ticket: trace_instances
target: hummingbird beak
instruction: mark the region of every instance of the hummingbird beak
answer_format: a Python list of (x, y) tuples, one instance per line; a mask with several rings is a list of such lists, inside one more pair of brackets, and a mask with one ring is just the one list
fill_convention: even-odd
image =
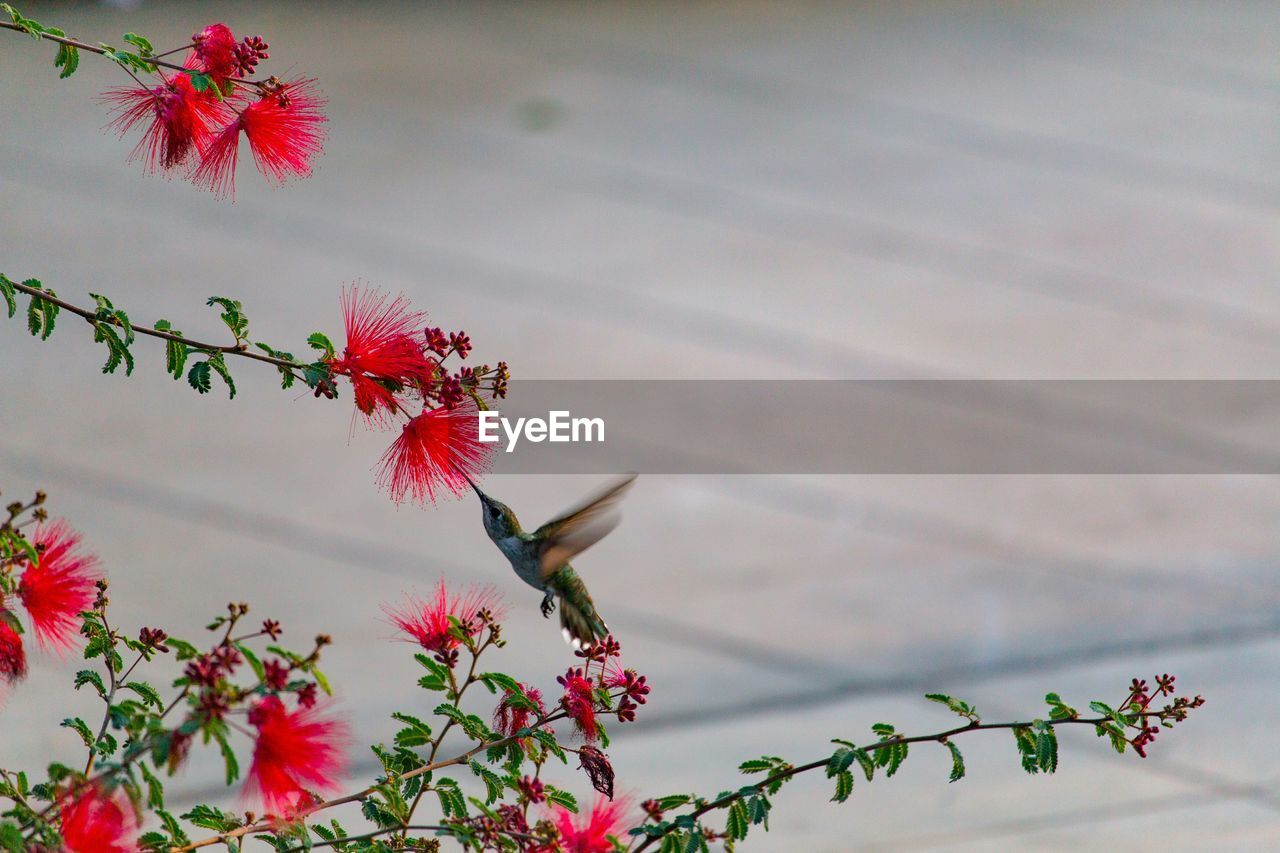
[(471, 487), (482, 502), (487, 504), (489, 499), (478, 487), (470, 477), (464, 474), (464, 476)]

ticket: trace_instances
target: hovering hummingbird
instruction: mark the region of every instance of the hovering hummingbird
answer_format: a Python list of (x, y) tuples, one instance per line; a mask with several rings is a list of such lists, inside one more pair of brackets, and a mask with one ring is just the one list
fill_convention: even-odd
[(548, 619), (555, 608), (555, 598), (560, 600), (560, 621), (565, 639), (578, 649), (606, 636), (609, 629), (597, 611), (584, 583), (568, 561), (607, 535), (621, 521), (617, 504), (636, 478), (634, 474), (614, 484), (592, 499), (552, 520), (530, 533), (524, 531), (514, 513), (508, 506), (490, 497), (470, 482), (482, 504), (484, 526), (489, 537), (509, 560), (517, 576), (544, 594), (540, 610)]

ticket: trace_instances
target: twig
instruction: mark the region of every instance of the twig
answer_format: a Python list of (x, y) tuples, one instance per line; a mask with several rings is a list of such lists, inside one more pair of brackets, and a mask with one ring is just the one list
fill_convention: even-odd
[[(60, 44), (101, 55), (106, 55), (109, 50), (99, 45), (94, 45), (69, 37), (59, 36), (46, 32), (38, 32), (38, 37)], [(156, 55), (139, 57), (144, 61), (151, 65), (181, 72), (199, 71), (182, 65), (162, 60), (161, 56), (168, 55), (187, 48), (185, 46)], [(0, 21), (0, 29), (6, 29), (16, 31), (28, 35), (32, 35), (31, 31), (13, 22)], [(260, 81), (250, 80), (232, 79), (231, 83), (262, 89), (264, 84)]]
[[(305, 368), (305, 364), (253, 352), (243, 342), (230, 345), (218, 345), (201, 342), (169, 332), (134, 324), (131, 329), (136, 333), (183, 344), (196, 350), (235, 355), (285, 368), (298, 369)], [(123, 329), (123, 324), (114, 318), (103, 319), (94, 311), (80, 307), (54, 296), (43, 290), (17, 282), (11, 282), (14, 289), (29, 295), (52, 303), (93, 323), (100, 321)]]
[[(803, 773), (828, 766), (830, 762), (830, 755), (811, 762), (781, 770), (755, 783), (744, 786), (737, 791), (705, 804), (686, 815), (695, 821), (703, 815), (731, 805), (749, 794), (763, 791), (773, 784)], [(944, 744), (952, 737), (971, 732), (989, 730), (1031, 728), (1033, 724), (1028, 722), (984, 723), (972, 722), (966, 725), (934, 734), (906, 737), (898, 736), (860, 747), (868, 752), (902, 744), (933, 742)], [(1062, 724), (1099, 725), (1111, 721), (1109, 717), (1092, 718), (1069, 718), (1045, 720), (1044, 725), (1055, 727)], [(684, 827), (673, 824), (659, 834), (647, 836), (639, 845), (629, 849), (635, 853), (639, 853), (673, 832), (682, 831)], [(1163, 719), (1166, 714), (1162, 711), (1141, 713), (1141, 719), (1158, 718)]]

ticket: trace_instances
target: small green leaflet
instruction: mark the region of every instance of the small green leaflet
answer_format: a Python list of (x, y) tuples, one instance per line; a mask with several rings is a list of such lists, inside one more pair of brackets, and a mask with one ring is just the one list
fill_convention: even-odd
[(949, 740), (945, 743), (951, 754), (953, 764), (949, 779), (950, 782), (956, 782), (965, 776), (965, 766), (962, 754), (954, 742)]
[(140, 55), (145, 57), (150, 56), (154, 53), (152, 45), (148, 39), (135, 33), (130, 32), (124, 34), (123, 40), (137, 48)]
[(854, 786), (854, 779), (853, 774), (846, 770), (839, 772), (836, 776), (836, 785), (835, 792), (832, 798), (832, 802), (842, 803), (846, 801), (852, 793)]

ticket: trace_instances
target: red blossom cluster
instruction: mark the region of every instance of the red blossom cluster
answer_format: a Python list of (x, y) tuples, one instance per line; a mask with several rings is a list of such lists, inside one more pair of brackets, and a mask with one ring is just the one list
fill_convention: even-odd
[(138, 128), (142, 135), (130, 158), (143, 160), (148, 171), (180, 175), (220, 196), (232, 196), (242, 135), (260, 172), (274, 182), (311, 175), (311, 162), (323, 149), (324, 100), (310, 78), (249, 80), (258, 62), (268, 57), (266, 42), (256, 35), (239, 41), (225, 24), (215, 23), (194, 34), (181, 70), (155, 65), (156, 86), (135, 77), (138, 85), (108, 89), (102, 96), (115, 112), (111, 126), (124, 135)]
[[(202, 727), (219, 726), (234, 715), (243, 714), (254, 731), (254, 754), (242, 797), (277, 817), (288, 818), (314, 802), (308, 791), (333, 791), (345, 772), (348, 724), (318, 703), (317, 683), (302, 677), (330, 639), (324, 635), (317, 636), (315, 649), (308, 658), (269, 657), (260, 662), (261, 676), (249, 688), (235, 682), (236, 673), (247, 663), (237, 644), (254, 635), (277, 639), (282, 632), (278, 622), (266, 619), (256, 633), (233, 639), (230, 627), (248, 611), (244, 605), (232, 604), (226, 634), (211, 650), (188, 661), (183, 673), (190, 694), (189, 701), (193, 717)], [(192, 738), (181, 726), (173, 732), (169, 749), (171, 769), (182, 762)], [(289, 711), (284, 700), (291, 699), (295, 709)], [(144, 643), (149, 628), (139, 637)]]
[[(351, 382), (356, 409), (370, 427), (400, 429), (400, 434), (382, 457), (377, 479), (398, 504), (408, 497), (422, 504), (447, 491), (461, 496), (470, 482), (488, 468), (494, 445), (479, 442), (477, 410), (483, 394), (504, 397), (509, 376), (507, 365), (464, 367), (452, 373), (446, 362), (452, 355), (466, 360), (472, 347), (466, 332), (449, 332), (425, 326), (425, 314), (412, 308), (405, 296), (393, 298), (377, 290), (356, 284), (344, 290), (341, 301), (346, 338), (345, 348), (328, 359), (329, 370)], [(317, 386), (317, 393), (325, 393), (324, 386)]]
[[(599, 737), (597, 714), (596, 690), (622, 690), (617, 696), (616, 716), (620, 722), (634, 722), (637, 707), (646, 702), (650, 690), (645, 676), (640, 675), (633, 669), (623, 667), (620, 660), (621, 646), (611, 634), (603, 639), (575, 652), (575, 656), (586, 659), (585, 667), (570, 667), (563, 676), (556, 678), (565, 691), (560, 703), (570, 718), (574, 720), (579, 734), (590, 743)], [(598, 670), (592, 675), (593, 666)]]
[(72, 792), (66, 792), (59, 799), (58, 804), (64, 850), (74, 853), (129, 853), (137, 849), (135, 842), (139, 826), (138, 815), (122, 788), (109, 791), (103, 783), (91, 783)]
[(288, 818), (316, 802), (311, 792), (335, 792), (347, 768), (346, 747), (349, 738), (347, 725), (342, 719), (327, 715), (319, 708), (301, 706), (290, 712), (277, 695), (271, 694), (258, 701), (249, 713), (248, 721), (257, 731), (253, 757), (245, 789), (246, 796), (257, 797), (270, 815)]
[(589, 813), (578, 817), (564, 807), (557, 807), (553, 813), (553, 820), (559, 832), (559, 848), (554, 848), (569, 853), (609, 853), (616, 849), (609, 836), (619, 836), (628, 824), (627, 815), (631, 804), (626, 798), (614, 800), (598, 797)]
[[(1145, 716), (1152, 712), (1151, 705), (1157, 698), (1174, 695), (1176, 676), (1166, 674), (1155, 676), (1156, 689), (1150, 692), (1146, 680), (1134, 678), (1131, 684), (1130, 696), (1124, 707), (1133, 712), (1143, 715), (1137, 724), (1140, 731), (1130, 742), (1140, 757), (1147, 757), (1146, 749), (1155, 739), (1161, 727), (1150, 723), (1150, 718)], [(1162, 718), (1178, 722), (1185, 719), (1190, 710), (1202, 706), (1205, 700), (1198, 695), (1192, 699), (1179, 697), (1161, 709)]]
[[(79, 628), (79, 614), (92, 607), (97, 595), (97, 583), (102, 577), (96, 557), (81, 550), (81, 537), (62, 520), (38, 525), (29, 538), (37, 554), (35, 561), (28, 559), (19, 564), (21, 574), (17, 586), (17, 597), (27, 615), (30, 627), (41, 647), (61, 655), (75, 645)], [(16, 612), (0, 596), (0, 682), (12, 684), (26, 676), (27, 659), (21, 622)]]
[[(491, 587), (474, 586), (459, 594), (451, 594), (441, 578), (430, 598), (425, 599), (408, 594), (402, 603), (396, 606), (384, 605), (383, 609), (393, 625), (405, 634), (408, 639), (435, 655), (437, 659), (451, 667), (457, 662), (457, 648), (462, 644), (459, 632), (476, 639), (486, 625), (492, 625), (503, 611), (500, 595)], [(454, 631), (455, 621), (460, 628)]]
[(511, 737), (546, 715), (546, 711), (540, 690), (518, 682), (522, 694), (536, 707), (531, 708), (525, 703), (517, 700), (517, 694), (510, 690), (505, 691), (494, 712), (493, 721), (493, 728), (504, 736)]

